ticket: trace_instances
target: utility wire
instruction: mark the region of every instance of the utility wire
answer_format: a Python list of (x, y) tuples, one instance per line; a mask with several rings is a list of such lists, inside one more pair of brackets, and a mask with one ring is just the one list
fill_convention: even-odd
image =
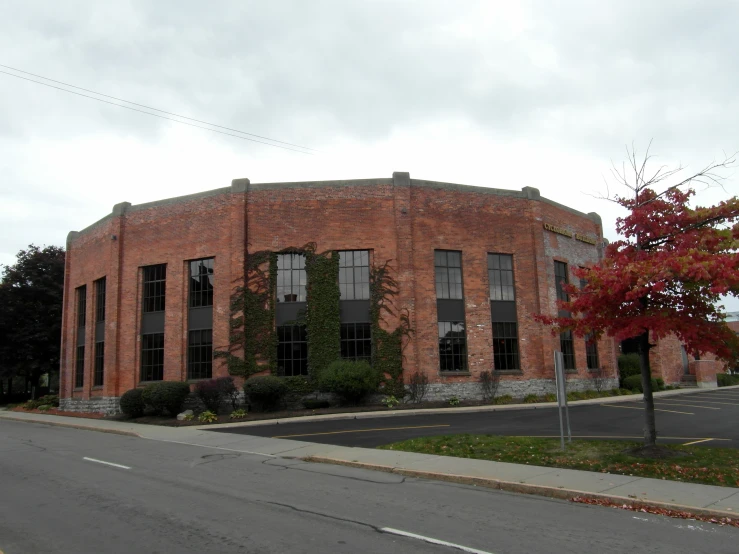
[[(0, 71), (0, 73), (59, 90), (108, 104), (167, 120), (218, 133), (253, 142), (284, 149), (305, 154), (312, 155), (308, 152), (274, 144), (201, 126), (156, 114), (146, 111), (119, 104), (77, 92), (4, 71)], [(173, 113), (100, 93), (58, 81), (0, 64), (0, 67), (8, 68), (26, 74), (31, 75), (67, 86), (102, 96), (178, 117), (189, 120), (251, 136), (262, 138), (266, 140), (295, 147), (318, 152), (314, 149), (234, 129), (229, 128)]]

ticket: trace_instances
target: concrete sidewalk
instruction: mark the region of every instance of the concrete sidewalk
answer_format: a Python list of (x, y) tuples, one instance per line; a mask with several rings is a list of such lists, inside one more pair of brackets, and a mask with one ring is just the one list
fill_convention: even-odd
[(739, 489), (618, 475), (412, 453), (337, 446), (236, 434), (216, 433), (197, 427), (168, 427), (30, 413), (0, 411), (0, 420), (11, 420), (120, 434), (155, 440), (270, 457), (288, 458), (343, 465), (395, 473), (407, 476), (455, 482), (514, 492), (539, 495), (564, 499), (579, 497), (604, 500), (620, 504), (658, 507), (712, 517), (728, 517), (734, 520), (739, 518)]

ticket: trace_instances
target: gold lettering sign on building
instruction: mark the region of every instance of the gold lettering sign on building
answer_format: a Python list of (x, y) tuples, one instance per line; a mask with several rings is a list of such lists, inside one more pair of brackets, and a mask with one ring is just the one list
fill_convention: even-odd
[(544, 223), (543, 226), (545, 230), (565, 236), (570, 238), (574, 238), (577, 240), (588, 244), (595, 245), (597, 244), (597, 238), (577, 233), (574, 233), (562, 227), (556, 226), (548, 223)]
[(585, 235), (579, 234), (575, 234), (575, 236), (576, 240), (584, 242), (592, 245), (596, 245), (597, 241), (596, 242), (596, 238)]
[(542, 224), (546, 230), (565, 236), (572, 238), (573, 233), (561, 227), (556, 226), (546, 223)]

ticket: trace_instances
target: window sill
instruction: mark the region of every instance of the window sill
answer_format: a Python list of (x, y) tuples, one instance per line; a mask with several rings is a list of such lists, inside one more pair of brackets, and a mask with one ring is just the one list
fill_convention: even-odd
[(144, 381), (140, 381), (137, 386), (140, 387), (144, 387), (150, 384), (155, 383), (163, 382), (163, 378), (162, 380), (154, 380)]
[(74, 389), (73, 387), (73, 392), (83, 392), (84, 388), (85, 387), (75, 387)]
[(468, 371), (439, 371), (439, 376), (444, 377), (465, 376), (471, 376), (472, 374)]
[(588, 368), (588, 372), (593, 373), (597, 373), (603, 371), (603, 369), (601, 368)]
[(576, 369), (565, 369), (564, 372), (566, 374), (577, 374), (578, 372), (578, 370)]
[(510, 370), (494, 370), (494, 374), (499, 375), (523, 375), (523, 371), (519, 369), (512, 369)]
[(91, 390), (95, 391), (96, 390), (101, 390), (103, 389), (103, 385), (99, 385), (97, 386), (93, 386)]

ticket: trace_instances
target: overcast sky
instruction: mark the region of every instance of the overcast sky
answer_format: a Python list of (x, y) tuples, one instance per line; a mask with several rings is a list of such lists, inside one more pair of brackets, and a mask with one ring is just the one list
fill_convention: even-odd
[[(545, 196), (585, 212), (601, 213), (606, 237), (615, 239), (616, 206), (594, 197), (605, 194), (611, 159), (619, 165), (632, 141), (641, 152), (652, 139), (656, 163), (687, 166), (689, 172), (739, 149), (739, 2), (727, 1), (464, 1), (243, 0), (235, 1), (83, 1), (0, 0), (0, 64), (141, 104), (320, 151), (309, 155), (201, 130), (99, 102), (0, 73), (0, 263), (14, 263), (17, 251), (29, 244), (64, 245), (68, 231), (83, 228), (109, 213), (115, 202), (139, 203), (226, 186), (236, 177), (265, 182), (390, 177), (393, 171), (410, 171), (411, 177), (497, 188), (538, 187)], [(721, 188), (700, 192), (699, 201), (705, 205), (738, 193), (739, 173)], [(0, 70), (39, 81), (43, 80), (0, 66)], [(739, 310), (739, 300), (727, 301), (728, 310)]]

